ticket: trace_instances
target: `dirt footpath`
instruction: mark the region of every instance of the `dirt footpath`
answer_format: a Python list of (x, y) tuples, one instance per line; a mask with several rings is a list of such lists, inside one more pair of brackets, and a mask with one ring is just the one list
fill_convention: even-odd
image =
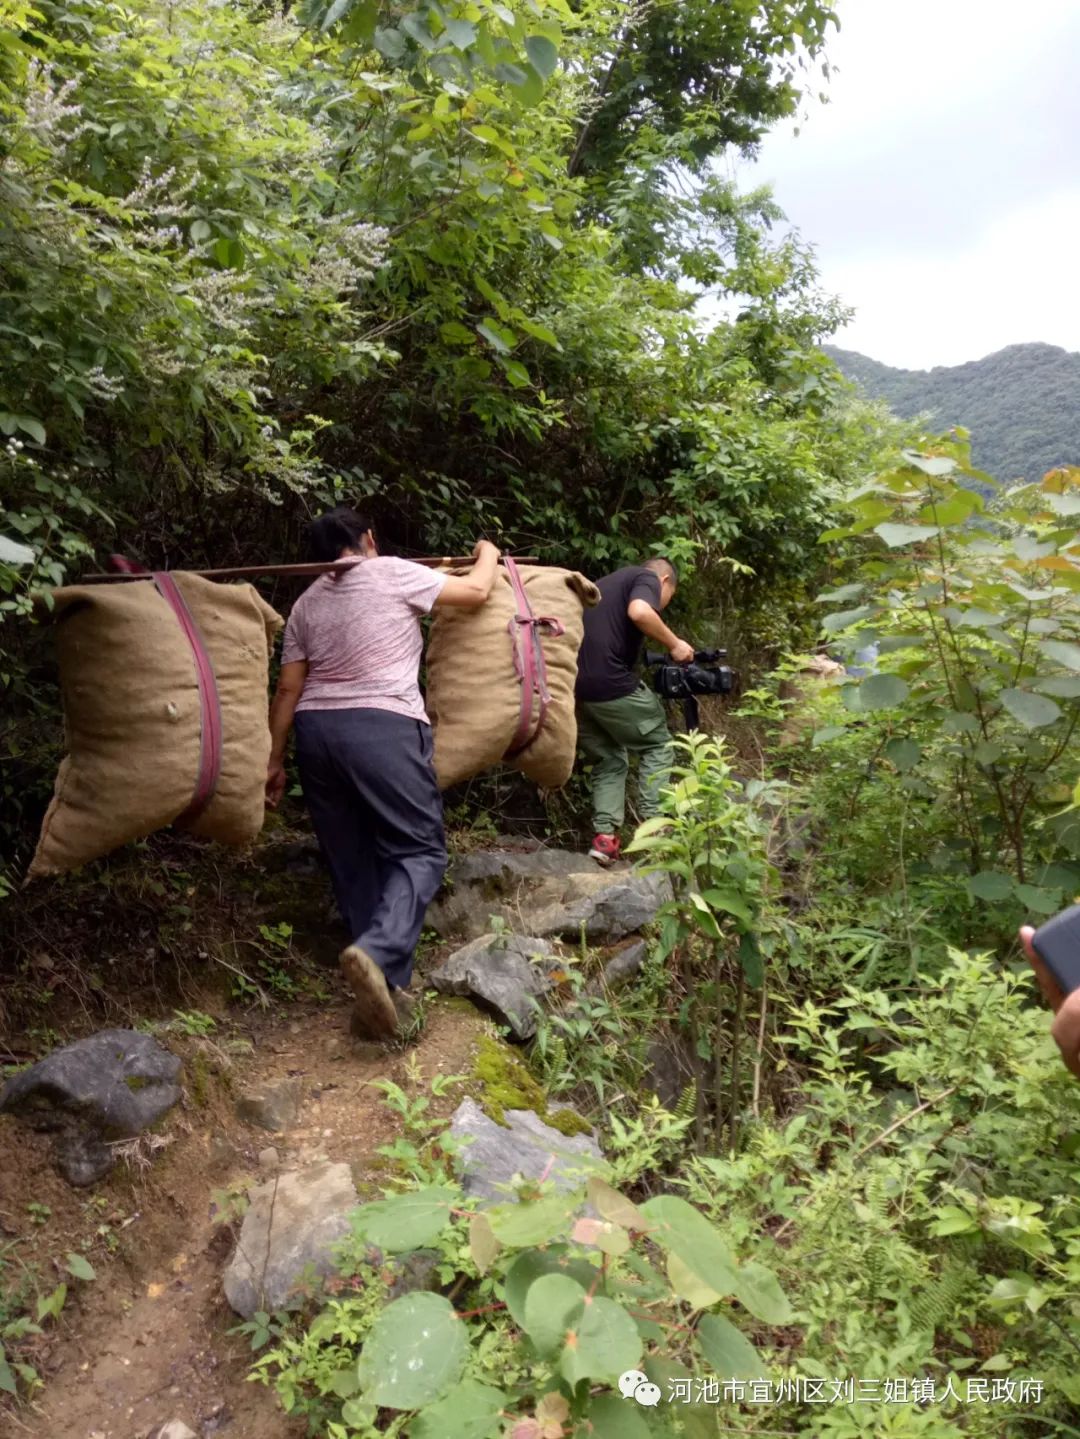
[[(34, 1234), (53, 1256), (81, 1236), (98, 1276), (83, 1286), (33, 1360), (46, 1382), (36, 1401), (0, 1418), (0, 1434), (53, 1439), (144, 1439), (158, 1424), (181, 1419), (201, 1439), (294, 1439), (305, 1427), (282, 1414), (271, 1391), (246, 1381), (252, 1352), (246, 1337), (227, 1333), (239, 1322), (224, 1300), (221, 1279), (233, 1242), (219, 1215), (247, 1180), (268, 1178), (273, 1145), (283, 1172), (326, 1159), (348, 1163), (362, 1195), (386, 1179), (377, 1148), (393, 1139), (398, 1125), (370, 1081), (387, 1077), (408, 1089), (417, 1081), (424, 1089), (435, 1074), (467, 1073), (484, 1023), (479, 1014), (455, 1004), (434, 1003), (419, 1041), (405, 1051), (359, 1046), (347, 1037), (348, 1006), (332, 1002), (278, 1009), (244, 1024), (252, 1051), (228, 1071), (228, 1083), (206, 1075), (206, 1061), (185, 1057), (187, 1100), (168, 1122), (169, 1143), (146, 1164), (123, 1165), (92, 1191), (72, 1191), (51, 1171), (46, 1140), (0, 1120), (0, 1214), (8, 1233), (22, 1233), (34, 1202), (50, 1212), (33, 1214)], [(239, 1120), (233, 1097), (238, 1090), (288, 1077), (301, 1079), (304, 1100), (296, 1126), (277, 1136)], [(432, 1101), (432, 1113), (452, 1113), (459, 1097)], [(87, 1221), (97, 1230), (88, 1252)]]

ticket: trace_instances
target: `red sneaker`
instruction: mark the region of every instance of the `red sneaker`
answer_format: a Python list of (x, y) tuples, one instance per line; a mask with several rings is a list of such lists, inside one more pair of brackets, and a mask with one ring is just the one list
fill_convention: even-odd
[(619, 859), (620, 853), (620, 839), (618, 835), (596, 834), (588, 855), (603, 865), (610, 865)]

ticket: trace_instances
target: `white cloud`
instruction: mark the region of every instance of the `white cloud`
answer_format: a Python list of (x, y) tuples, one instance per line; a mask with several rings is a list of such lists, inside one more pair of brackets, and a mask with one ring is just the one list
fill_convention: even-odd
[(735, 175), (742, 187), (772, 182), (779, 203), (805, 238), (816, 246), (824, 286), (859, 311), (837, 342), (889, 363), (921, 367), (972, 359), (1010, 343), (1039, 339), (1080, 350), (1080, 304), (1067, 237), (1078, 232), (1080, 193), (1074, 158), (1080, 123), (1080, 91), (1073, 74), (1080, 41), (1080, 4), (1075, 0), (1027, 0), (1021, 12), (1007, 0), (838, 0), (843, 28), (828, 47), (835, 72), (826, 106), (808, 103), (799, 134), (791, 123), (765, 138), (759, 164), (739, 164)]
[(1080, 191), (1078, 187), (1024, 208), (989, 226), (983, 234), (963, 237), (944, 254), (881, 253), (869, 258), (820, 259), (824, 287), (839, 294), (857, 310), (855, 319), (833, 342), (891, 364), (915, 369), (976, 359), (1010, 344), (1037, 340), (1073, 349), (1080, 345), (1080, 286), (1077, 282), (1076, 235), (1080, 233)]

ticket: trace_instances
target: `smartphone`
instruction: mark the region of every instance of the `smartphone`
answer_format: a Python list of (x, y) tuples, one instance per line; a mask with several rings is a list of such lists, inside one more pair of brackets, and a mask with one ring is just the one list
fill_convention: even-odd
[(1064, 996), (1080, 988), (1080, 904), (1076, 904), (1052, 918), (1035, 932), (1032, 938), (1033, 947), (1048, 969)]

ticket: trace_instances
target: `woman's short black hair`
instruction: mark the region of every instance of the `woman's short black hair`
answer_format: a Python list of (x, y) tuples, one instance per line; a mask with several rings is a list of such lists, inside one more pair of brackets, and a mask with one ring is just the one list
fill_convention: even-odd
[(308, 527), (307, 534), (309, 552), (312, 562), (328, 562), (338, 559), (344, 550), (359, 548), (362, 536), (372, 530), (372, 523), (369, 518), (347, 507), (339, 507), (315, 519)]

